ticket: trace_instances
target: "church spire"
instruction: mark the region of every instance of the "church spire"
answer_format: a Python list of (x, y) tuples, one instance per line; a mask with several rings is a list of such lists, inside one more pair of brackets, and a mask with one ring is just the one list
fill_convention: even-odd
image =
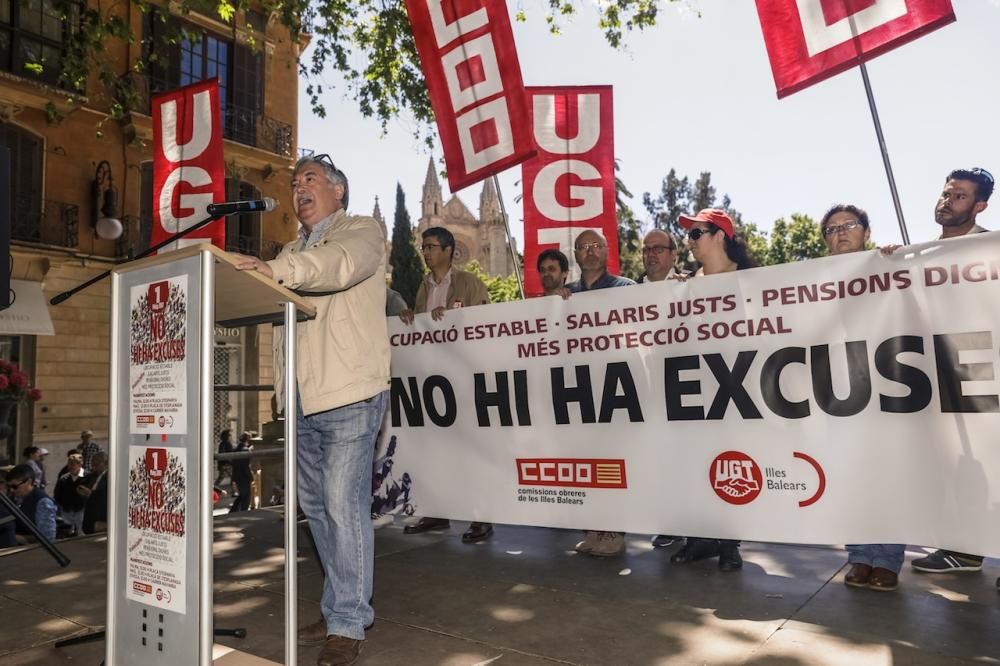
[(486, 224), (502, 221), (502, 218), (498, 194), (492, 177), (488, 177), (484, 182), (483, 189), (480, 198), (480, 203), (479, 218), (481, 223)]
[(443, 200), (441, 186), (435, 168), (433, 157), (429, 158), (428, 168), (423, 188), (422, 203), (422, 218), (427, 218), (441, 214), (443, 207)]
[(376, 194), (372, 216), (378, 223), (383, 233), (384, 237), (388, 238), (388, 232), (383, 214), (380, 209), (378, 196)]

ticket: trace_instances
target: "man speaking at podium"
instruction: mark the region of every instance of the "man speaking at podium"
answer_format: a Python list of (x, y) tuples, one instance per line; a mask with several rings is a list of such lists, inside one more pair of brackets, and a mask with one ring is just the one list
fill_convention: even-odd
[[(373, 530), (370, 517), (372, 457), (386, 401), (390, 357), (385, 306), (385, 245), (380, 227), (372, 217), (347, 215), (348, 180), (326, 154), (302, 158), (296, 163), (291, 182), (294, 210), (301, 224), (298, 239), (286, 244), (276, 259), (267, 262), (240, 254), (237, 269), (256, 271), (307, 298), (316, 308), (316, 318), (297, 325), (297, 431), (299, 502), (308, 519), (325, 574), (320, 620), (299, 630), (299, 644), (323, 646), (317, 663), (321, 666), (354, 664), (362, 647), (366, 627), (374, 622), (374, 612), (369, 602), (373, 592)], [(275, 387), (280, 405), (283, 401), (282, 332), (275, 330)]]

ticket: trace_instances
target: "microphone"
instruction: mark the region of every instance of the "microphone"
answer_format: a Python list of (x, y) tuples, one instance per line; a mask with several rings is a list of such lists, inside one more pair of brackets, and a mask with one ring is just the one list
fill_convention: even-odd
[(268, 197), (260, 200), (215, 203), (207, 205), (207, 213), (212, 216), (224, 216), (234, 214), (250, 212), (269, 212), (273, 210), (277, 207), (278, 203), (275, 199)]

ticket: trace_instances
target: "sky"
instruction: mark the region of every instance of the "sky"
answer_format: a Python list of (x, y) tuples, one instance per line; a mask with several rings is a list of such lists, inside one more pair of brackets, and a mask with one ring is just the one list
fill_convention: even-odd
[[(851, 70), (778, 101), (753, 0), (691, 0), (662, 6), (657, 27), (627, 36), (625, 50), (614, 50), (604, 42), (593, 6), (582, 1), (577, 17), (563, 23), (560, 36), (550, 36), (544, 21), (545, 7), (537, 0), (520, 0), (516, 6), (529, 14), (527, 23), (512, 23), (525, 85), (613, 85), (616, 154), (621, 166), (620, 177), (635, 196), (630, 203), (648, 229), (651, 221), (641, 202), (643, 191), (655, 195), (670, 168), (693, 179), (708, 170), (719, 195), (726, 193), (746, 220), (767, 231), (777, 219), (803, 212), (818, 220), (833, 203), (852, 203), (868, 210), (876, 244), (899, 243), (901, 237), (859, 70)], [(958, 21), (869, 62), (868, 70), (911, 241), (931, 240), (941, 233), (933, 218), (933, 206), (951, 169), (981, 166), (1000, 176), (1000, 0), (952, 0)], [(419, 218), (421, 190), (430, 156), (440, 169), (440, 146), (431, 151), (413, 137), (414, 121), (408, 117), (391, 122), (384, 134), (378, 122), (364, 117), (333, 74), (325, 77), (328, 118), (316, 118), (303, 91), (299, 103), (299, 147), (330, 153), (350, 178), (352, 212), (370, 214), (376, 197), (391, 229), (397, 180), (402, 184), (413, 223)], [(516, 202), (522, 172), (519, 165), (500, 174), (501, 189), (518, 249), (523, 249), (522, 206)], [(1000, 195), (978, 219), (987, 228), (1000, 229)], [(481, 183), (458, 192), (459, 197), (476, 212)]]

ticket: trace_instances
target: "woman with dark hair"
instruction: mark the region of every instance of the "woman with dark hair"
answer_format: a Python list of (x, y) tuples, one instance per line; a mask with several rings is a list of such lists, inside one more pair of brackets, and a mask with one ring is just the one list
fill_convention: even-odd
[[(700, 267), (694, 276), (706, 276), (756, 267), (742, 238), (737, 237), (732, 219), (722, 209), (704, 209), (694, 216), (680, 216), (679, 222), (688, 232), (689, 246)], [(671, 564), (683, 564), (713, 557), (719, 557), (719, 569), (723, 571), (736, 571), (742, 568), (743, 562), (740, 553), (740, 541), (735, 540), (688, 537), (684, 546), (670, 557)]]

